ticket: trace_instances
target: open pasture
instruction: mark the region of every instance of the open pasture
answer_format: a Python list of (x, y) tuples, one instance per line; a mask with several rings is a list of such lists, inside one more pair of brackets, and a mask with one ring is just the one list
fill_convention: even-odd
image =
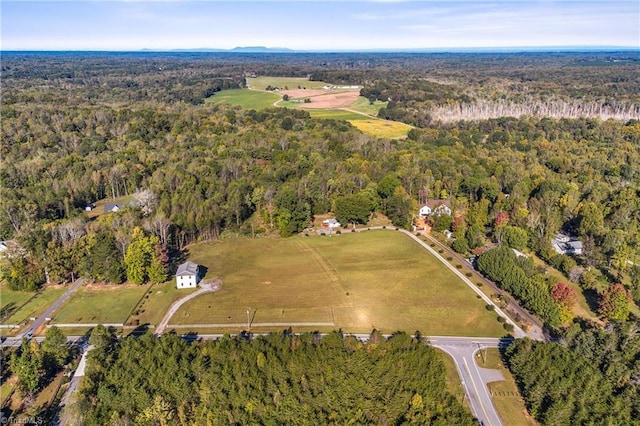
[(266, 92), (257, 90), (243, 89), (230, 89), (215, 93), (214, 95), (206, 99), (205, 102), (216, 104), (226, 104), (234, 106), (238, 106), (248, 110), (251, 109), (260, 110), (274, 107), (274, 103), (281, 99), (281, 96), (275, 93)]
[(407, 133), (411, 130), (411, 126), (403, 123), (392, 121), (376, 119), (366, 119), (364, 120), (360, 119), (358, 120), (349, 120), (350, 123), (364, 133), (377, 137), (393, 139), (406, 137)]
[(246, 78), (247, 85), (252, 89), (257, 90), (265, 90), (269, 86), (286, 90), (294, 90), (299, 88), (300, 90), (309, 89), (322, 89), (327, 83), (320, 81), (311, 81), (303, 77), (285, 77), (261, 76), (260, 77)]
[[(294, 237), (286, 239), (232, 239), (190, 246), (190, 259), (208, 268), (207, 278), (220, 277), (224, 283), (219, 291), (197, 297), (178, 310), (170, 322), (171, 325), (190, 325), (219, 324), (220, 330), (235, 331), (245, 328), (249, 319), (254, 330), (280, 330), (283, 324), (323, 323), (328, 325), (312, 327), (320, 330), (341, 329), (347, 332), (369, 332), (374, 328), (387, 332), (399, 330), (435, 335), (461, 335), (500, 336), (505, 332), (495, 318), (468, 287), (428, 253), (405, 235), (391, 231), (369, 231), (360, 233), (346, 233), (329, 237)], [(277, 324), (268, 327), (259, 324)]]

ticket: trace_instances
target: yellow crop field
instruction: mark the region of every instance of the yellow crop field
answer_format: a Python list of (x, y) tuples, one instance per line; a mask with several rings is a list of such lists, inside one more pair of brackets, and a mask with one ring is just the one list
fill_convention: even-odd
[(364, 133), (377, 137), (384, 138), (404, 138), (412, 127), (403, 123), (385, 120), (370, 119), (372, 120), (349, 120), (350, 123)]

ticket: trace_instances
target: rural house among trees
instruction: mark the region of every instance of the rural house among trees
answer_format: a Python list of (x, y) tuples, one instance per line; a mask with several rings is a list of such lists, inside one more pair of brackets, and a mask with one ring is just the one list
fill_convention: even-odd
[(179, 266), (176, 273), (176, 284), (178, 289), (189, 288), (195, 288), (200, 280), (199, 273), (199, 265), (193, 262), (187, 261), (180, 265)]
[(451, 216), (452, 212), (449, 200), (438, 199), (428, 200), (425, 205), (421, 206), (418, 214), (422, 217), (427, 217), (432, 215), (437, 216), (446, 215)]

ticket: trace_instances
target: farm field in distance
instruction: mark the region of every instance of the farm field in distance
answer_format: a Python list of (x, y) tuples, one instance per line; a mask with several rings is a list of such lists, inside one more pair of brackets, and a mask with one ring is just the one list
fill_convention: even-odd
[(257, 91), (248, 89), (230, 89), (218, 92), (214, 95), (206, 99), (205, 102), (216, 104), (226, 104), (241, 107), (245, 109), (252, 109), (259, 110), (274, 107), (273, 103), (282, 98), (278, 94), (261, 91)]
[[(305, 78), (287, 77), (274, 77), (263, 76), (246, 79), (249, 89), (233, 89), (221, 91), (206, 99), (207, 103), (224, 104), (259, 110), (276, 106), (290, 108), (305, 109), (313, 118), (343, 120), (348, 121), (362, 132), (376, 137), (393, 138), (401, 138), (406, 136), (411, 127), (403, 123), (379, 119), (376, 117), (380, 108), (386, 106), (387, 102), (376, 101), (372, 104), (369, 100), (359, 95), (359, 89), (348, 86), (335, 86), (322, 81), (310, 81)], [(279, 88), (279, 92), (266, 92), (268, 86)], [(286, 93), (289, 97), (288, 101), (281, 99)], [(305, 98), (310, 99), (309, 103), (302, 102)], [(333, 89), (322, 89), (328, 85)]]
[[(346, 332), (368, 333), (374, 328), (389, 333), (399, 330), (434, 335), (456, 335), (501, 336), (506, 333), (496, 318), (466, 285), (412, 240), (401, 234), (390, 231), (368, 231), (356, 234), (348, 233), (331, 237), (293, 237), (286, 239), (233, 239), (194, 245), (189, 248), (190, 259), (208, 268), (207, 278), (219, 277), (223, 280), (222, 290), (200, 296), (181, 307), (170, 321), (170, 325), (207, 324), (246, 324), (249, 309), (254, 330), (279, 330), (283, 327), (255, 327), (260, 323), (334, 323), (317, 329), (322, 330), (341, 329)], [(229, 326), (225, 331), (239, 331), (238, 326)]]

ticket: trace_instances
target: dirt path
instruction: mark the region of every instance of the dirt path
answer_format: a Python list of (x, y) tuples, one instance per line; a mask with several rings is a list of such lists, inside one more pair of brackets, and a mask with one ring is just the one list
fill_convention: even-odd
[(171, 318), (183, 304), (196, 297), (203, 294), (216, 291), (220, 289), (221, 285), (221, 280), (215, 280), (210, 283), (204, 283), (204, 282), (200, 284), (200, 289), (180, 299), (172, 304), (169, 309), (166, 313), (161, 321), (156, 328), (155, 335), (158, 336), (162, 335), (168, 324)]

